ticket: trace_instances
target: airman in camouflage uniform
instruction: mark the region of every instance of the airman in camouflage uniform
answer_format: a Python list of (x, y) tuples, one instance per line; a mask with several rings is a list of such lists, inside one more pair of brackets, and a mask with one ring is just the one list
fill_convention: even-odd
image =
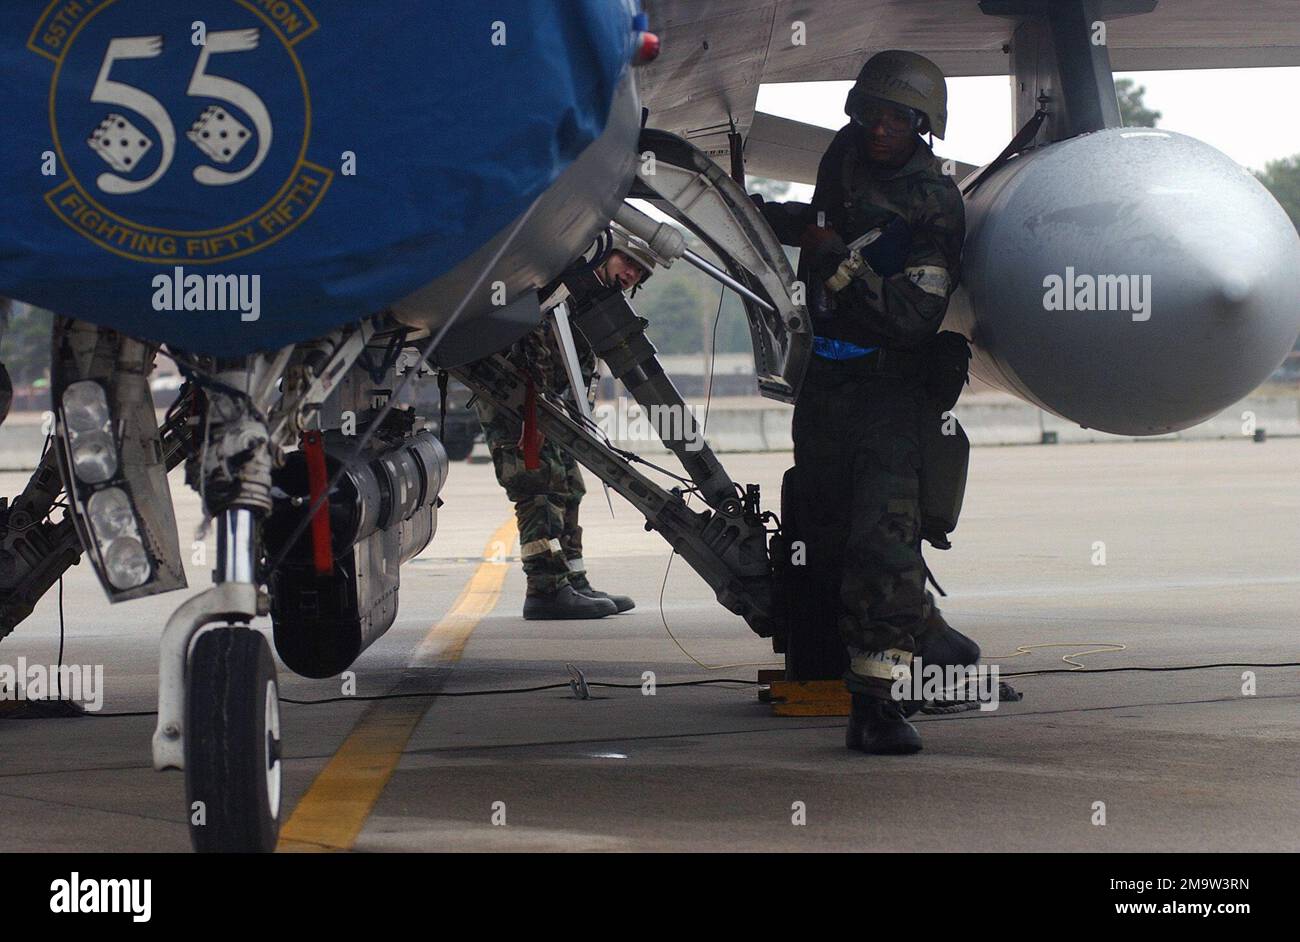
[[(939, 68), (917, 54), (895, 51), (875, 55), (864, 67), (845, 107), (853, 120), (838, 133), (821, 161), (812, 205), (764, 206), (764, 213), (784, 242), (801, 245), (800, 278), (808, 287), (816, 349), (795, 407), (793, 426), (797, 515), (808, 566), (818, 575), (811, 581), (839, 594), (839, 629), (850, 655), (846, 683), (854, 698), (847, 745), (867, 752), (904, 753), (920, 749), (920, 737), (890, 693), (896, 677), (909, 668), (919, 635), (940, 619), (925, 588), (919, 501), (921, 420), (929, 414), (925, 386), (925, 347), (938, 331), (957, 280), (965, 226), (961, 194), (920, 134), (929, 131), (942, 138), (946, 116), (946, 88)], [(864, 245), (855, 242), (873, 231), (876, 237)]]
[[(475, 403), (493, 461), (497, 479), (514, 505), (519, 533), (521, 561), (528, 581), (524, 612), (525, 619), (596, 618), (634, 608), (632, 599), (595, 590), (588, 580), (584, 566), (579, 509), (586, 490), (579, 464), (565, 451), (543, 437), (537, 469), (527, 469), (521, 444), (522, 424), (480, 399)], [(616, 248), (594, 274), (559, 279), (540, 291), (544, 310), (548, 312), (563, 300), (572, 305), (582, 303), (585, 295), (615, 284), (627, 291), (648, 277), (651, 256), (616, 240)], [(532, 375), (538, 389), (565, 396), (569, 385), (550, 316), (534, 331), (513, 346), (508, 355), (514, 364)], [(584, 387), (579, 393), (593, 400), (596, 357), (579, 330), (573, 331)]]

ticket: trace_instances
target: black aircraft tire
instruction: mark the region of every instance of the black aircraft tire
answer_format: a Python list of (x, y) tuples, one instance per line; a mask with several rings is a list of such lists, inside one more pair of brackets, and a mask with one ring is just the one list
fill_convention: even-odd
[(442, 441), (449, 460), (454, 461), (466, 460), (472, 453), (474, 445), (474, 437), (470, 435), (460, 435), (452, 434)]
[(281, 778), (278, 689), (275, 664), (263, 635), (246, 627), (221, 627), (202, 632), (193, 648), (188, 677), (187, 723), (185, 733), (187, 810), (193, 847), (198, 852), (272, 852), (276, 845), (279, 829)]
[(0, 424), (3, 423), (9, 413), (13, 397), (13, 385), (9, 374), (4, 364), (0, 362)]

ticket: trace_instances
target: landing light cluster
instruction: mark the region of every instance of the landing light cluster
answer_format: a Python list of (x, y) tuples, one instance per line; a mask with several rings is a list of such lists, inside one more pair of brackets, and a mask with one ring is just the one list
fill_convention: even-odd
[(125, 590), (145, 584), (152, 576), (152, 566), (142, 540), (136, 512), (123, 481), (113, 482), (119, 471), (119, 457), (113, 434), (110, 408), (104, 386), (93, 380), (84, 380), (69, 384), (62, 397), (63, 424), (72, 469), (78, 481), (90, 487), (108, 484), (91, 492), (86, 507), (92, 533), (108, 579), (116, 589)]

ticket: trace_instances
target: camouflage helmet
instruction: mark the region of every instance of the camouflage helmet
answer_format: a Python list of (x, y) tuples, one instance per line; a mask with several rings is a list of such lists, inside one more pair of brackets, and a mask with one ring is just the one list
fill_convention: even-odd
[(861, 109), (864, 99), (873, 98), (910, 108), (924, 116), (928, 123), (928, 130), (941, 140), (944, 136), (947, 116), (947, 94), (945, 78), (938, 66), (924, 56), (905, 50), (886, 50), (873, 55), (862, 68), (846, 100), (845, 111), (851, 117)]
[(613, 243), (610, 252), (619, 252), (631, 259), (643, 270), (643, 275), (638, 285), (643, 284), (653, 274), (658, 260), (647, 243), (616, 226), (612, 227)]

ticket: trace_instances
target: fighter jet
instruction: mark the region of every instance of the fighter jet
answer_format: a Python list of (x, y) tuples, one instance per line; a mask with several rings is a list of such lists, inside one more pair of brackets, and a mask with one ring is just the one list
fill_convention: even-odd
[[(529, 382), (496, 353), (537, 326), (539, 287), (600, 260), (615, 225), (661, 259), (697, 265), (745, 300), (761, 393), (788, 402), (795, 398), (811, 346), (809, 317), (787, 255), (743, 189), (744, 173), (810, 181), (828, 132), (754, 113), (760, 82), (851, 77), (873, 50), (904, 47), (929, 55), (951, 75), (1011, 73), (1022, 128), (1000, 159), (965, 178), (970, 226), (963, 293), (951, 308), (951, 324), (974, 341), (979, 376), (1090, 427), (1144, 434), (1186, 427), (1236, 400), (1280, 362), (1297, 333), (1299, 242), (1281, 210), (1250, 176), (1204, 144), (1171, 133), (1120, 128), (1108, 55), (1127, 68), (1297, 63), (1300, 26), (1255, 20), (1273, 7), (1262, 0), (1223, 10), (1207, 2), (948, 0), (936, 3), (652, 2), (642, 11), (629, 0), (374, 7), (321, 0), (74, 3), (19, 0), (0, 29), (8, 144), (0, 184), (9, 218), (0, 235), (0, 294), (57, 312), (50, 365), (55, 426), (28, 488), (0, 512), (0, 633), (13, 629), (66, 568), (84, 554), (113, 603), (187, 586), (166, 471), (182, 464), (217, 532), (213, 586), (183, 602), (162, 629), (155, 767), (185, 770), (187, 810), (201, 801), (207, 814), (191, 831), (197, 850), (271, 850), (280, 822), (279, 698), (274, 659), (252, 621), (269, 613), (280, 660), (307, 677), (339, 674), (394, 623), (402, 565), (431, 542), (448, 474), (445, 448), (418, 413), (400, 406), (410, 385), (450, 373), (502, 410), (534, 413), (545, 432), (634, 505), (713, 587), (720, 602), (780, 646), (789, 629), (772, 586), (772, 521), (756, 488), (736, 485), (690, 426), (665, 435), (706, 507), (694, 510), (612, 447), (573, 404), (528, 393)], [(682, 404), (627, 298), (615, 292), (571, 316), (629, 390), (644, 405)], [(165, 418), (156, 419), (146, 380), (157, 355), (172, 357), (188, 381)], [(680, 229), (640, 211), (647, 200), (706, 245), (712, 261), (690, 247)], [(1080, 276), (1098, 280), (1090, 309), (1080, 302)], [(1060, 309), (1044, 301), (1055, 275)]]
[(1281, 364), (1300, 330), (1300, 239), (1285, 213), (1251, 174), (1208, 144), (1171, 131), (1122, 127), (1111, 68), (1127, 71), (1300, 65), (1300, 23), (1286, 3), (1250, 0), (1226, 6), (1210, 0), (837, 0), (717, 3), (651, 0), (647, 4), (665, 52), (639, 76), (655, 126), (679, 134), (723, 163), (731, 159), (733, 129), (749, 174), (811, 184), (833, 131), (754, 111), (759, 84), (852, 79), (870, 53), (891, 47), (922, 53), (950, 76), (1010, 75), (1015, 134), (1003, 156), (978, 171), (951, 163), (965, 195), (967, 227), (962, 276), (944, 327), (966, 334), (974, 346), (973, 373), (983, 381), (1081, 426), (1127, 435), (1163, 434), (1196, 425), (1244, 397)]

